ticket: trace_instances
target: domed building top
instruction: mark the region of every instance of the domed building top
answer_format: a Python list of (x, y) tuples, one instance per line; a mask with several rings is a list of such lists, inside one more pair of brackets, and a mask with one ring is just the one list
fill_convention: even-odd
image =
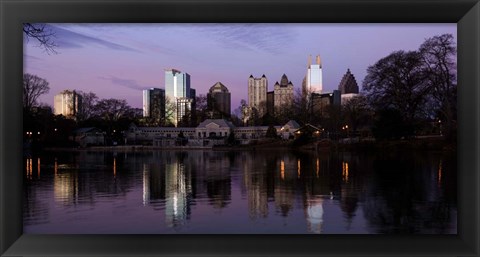
[(210, 93), (218, 92), (227, 93), (229, 92), (228, 88), (220, 82), (218, 82), (212, 86), (209, 90)]

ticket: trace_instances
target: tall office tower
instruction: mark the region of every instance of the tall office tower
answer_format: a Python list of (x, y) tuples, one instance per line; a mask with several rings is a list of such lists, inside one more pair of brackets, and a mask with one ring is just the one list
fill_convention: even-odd
[(321, 60), (319, 55), (317, 55), (316, 58), (316, 64), (312, 64), (311, 56), (309, 56), (307, 68), (306, 80), (305, 87), (302, 91), (309, 93), (322, 93), (323, 88), (322, 75), (322, 67)]
[(341, 105), (345, 104), (351, 99), (359, 95), (359, 88), (354, 76), (350, 71), (351, 70), (347, 69), (347, 72), (343, 77), (338, 87), (339, 92), (340, 90), (341, 96)]
[(165, 88), (166, 96), (171, 98), (178, 97), (190, 97), (190, 75), (175, 69), (166, 69), (165, 72)]
[(279, 84), (277, 81), (274, 87), (274, 107), (276, 111), (280, 111), (280, 108), (290, 104), (293, 102), (294, 92), (293, 88), (293, 84), (289, 81), (287, 76), (284, 73), (281, 79)]
[[(184, 115), (192, 110), (192, 105), (194, 102), (191, 98), (190, 75), (175, 69), (166, 69), (165, 72), (165, 92), (166, 100), (165, 107), (167, 112), (170, 104), (175, 106), (177, 110), (173, 112), (173, 116), (170, 121), (176, 126), (178, 125), (179, 121), (185, 120), (182, 114)], [(180, 111), (178, 108), (180, 104), (177, 103), (178, 99), (183, 99), (181, 100)]]
[(73, 118), (79, 113), (81, 107), (82, 99), (81, 95), (78, 95), (75, 90), (71, 91), (69, 90), (65, 90), (61, 92), (54, 96), (54, 114), (57, 115), (62, 115), (66, 117)]
[(339, 90), (341, 94), (357, 94), (359, 93), (359, 89), (358, 85), (354, 76), (351, 72), (348, 68), (346, 73), (343, 77), (338, 87), (338, 91)]
[(248, 103), (249, 107), (254, 108), (258, 111), (260, 116), (266, 113), (266, 106), (268, 86), (268, 82), (266, 76), (264, 75), (260, 78), (255, 78), (251, 75), (248, 80), (248, 97), (249, 101)]
[(213, 111), (213, 118), (223, 118), (230, 117), (231, 109), (231, 95), (227, 87), (220, 82), (217, 82), (210, 88), (207, 94), (207, 105), (209, 110)]
[(274, 114), (274, 91), (269, 91), (271, 92), (267, 92), (267, 113), (271, 115), (272, 117)]
[(158, 126), (165, 116), (165, 90), (157, 88), (152, 88), (143, 90), (143, 117), (148, 117)]

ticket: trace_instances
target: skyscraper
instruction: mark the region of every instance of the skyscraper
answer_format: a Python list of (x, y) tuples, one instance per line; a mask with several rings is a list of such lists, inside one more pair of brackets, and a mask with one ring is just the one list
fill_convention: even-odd
[(293, 86), (292, 82), (288, 80), (288, 78), (284, 73), (281, 79), (279, 84), (277, 81), (274, 87), (274, 103), (275, 111), (279, 111), (279, 107), (280, 108), (287, 105), (292, 103), (294, 94)]
[[(175, 69), (166, 69), (165, 72), (165, 91), (166, 99), (165, 103), (166, 107), (166, 112), (169, 107), (169, 103), (171, 103), (171, 106), (175, 106), (176, 111), (173, 112), (173, 116), (170, 120), (176, 127), (180, 121), (185, 121), (184, 115), (189, 115), (189, 120), (192, 116), (192, 110), (194, 110), (194, 106), (195, 100), (191, 98), (191, 93), (196, 91), (190, 88), (190, 75)], [(180, 102), (177, 100), (181, 99)]]
[(266, 103), (267, 109), (267, 113), (271, 115), (272, 117), (274, 114), (274, 91), (271, 91), (267, 92), (267, 105)]
[(347, 71), (345, 75), (343, 77), (338, 87), (338, 91), (339, 90), (341, 94), (350, 94), (352, 93), (357, 94), (359, 93), (359, 89), (358, 85), (354, 76), (351, 72), (350, 69), (347, 69)]
[(149, 89), (143, 90), (143, 117), (149, 117), (157, 126), (165, 117), (165, 90), (157, 88), (153, 88)]
[(61, 92), (54, 96), (54, 114), (57, 115), (62, 115), (66, 117), (73, 118), (79, 113), (81, 106), (82, 99), (81, 95), (78, 95), (75, 90), (71, 91), (69, 90), (65, 90)]
[(341, 103), (344, 104), (346, 103), (352, 98), (359, 95), (359, 89), (358, 85), (354, 76), (350, 71), (348, 68), (346, 73), (343, 77), (338, 87), (339, 92), (340, 90), (341, 96)]
[(305, 87), (307, 87), (303, 89), (303, 92), (312, 93), (322, 93), (323, 88), (322, 75), (322, 67), (321, 60), (319, 55), (317, 55), (316, 58), (316, 64), (312, 64), (311, 56), (309, 56), (307, 68), (307, 72), (305, 82), (306, 80)]
[(265, 75), (260, 78), (254, 78), (252, 74), (248, 80), (248, 97), (249, 101), (248, 103), (249, 107), (254, 108), (258, 111), (261, 117), (266, 111), (266, 106), (268, 86), (268, 81)]
[(166, 69), (165, 72), (165, 87), (166, 97), (173, 99), (179, 97), (190, 97), (190, 75), (175, 69)]
[(212, 118), (222, 118), (226, 116), (230, 117), (231, 109), (231, 95), (227, 87), (220, 82), (216, 82), (209, 90), (209, 93), (207, 93), (207, 105), (209, 110), (213, 111), (214, 116), (216, 116)]

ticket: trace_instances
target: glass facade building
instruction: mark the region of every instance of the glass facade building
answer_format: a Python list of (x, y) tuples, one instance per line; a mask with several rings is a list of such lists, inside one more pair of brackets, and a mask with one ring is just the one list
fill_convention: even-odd
[(172, 69), (168, 69), (170, 70), (165, 70), (165, 86), (166, 96), (172, 99), (180, 97), (185, 97), (190, 98), (190, 74), (182, 72), (178, 70)]
[[(186, 123), (184, 122), (191, 123), (190, 122), (194, 116), (195, 106), (195, 89), (190, 87), (190, 74), (174, 69), (169, 69), (165, 71), (165, 96), (167, 100), (175, 106), (175, 111), (173, 112), (173, 116), (170, 121), (176, 126), (180, 123), (178, 122)], [(166, 99), (165, 104), (167, 109), (169, 104)], [(184, 120), (188, 118), (188, 121)], [(188, 115), (188, 117), (184, 116)]]
[(153, 88), (149, 89), (143, 90), (143, 117), (147, 117), (151, 118), (156, 121), (161, 121), (165, 116), (165, 90), (157, 88)]
[(309, 58), (308, 69), (307, 68), (306, 82), (307, 92), (314, 93), (322, 93), (323, 88), (322, 75), (322, 66), (321, 62), (320, 57), (318, 54), (316, 57), (316, 64), (311, 64), (311, 57)]

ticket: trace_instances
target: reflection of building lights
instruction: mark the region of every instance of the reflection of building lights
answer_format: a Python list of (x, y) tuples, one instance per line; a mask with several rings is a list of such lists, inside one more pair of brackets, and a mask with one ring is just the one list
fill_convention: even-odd
[(176, 192), (173, 195), (173, 215), (176, 216), (178, 215), (178, 196)]
[(314, 233), (319, 235), (322, 231), (323, 219), (324, 212), (323, 207), (323, 199), (321, 198), (312, 198), (307, 200), (306, 213), (306, 218), (309, 231)]
[(316, 161), (316, 177), (318, 178), (319, 177), (319, 173), (320, 165), (319, 158), (317, 158)]
[(116, 159), (114, 156), (113, 163), (113, 174), (115, 178), (116, 176)]
[(347, 162), (342, 162), (342, 180), (346, 182), (348, 182), (349, 176), (349, 167)]
[(56, 159), (55, 157), (54, 166), (54, 174), (57, 175), (58, 169), (57, 157)]
[(37, 173), (39, 179), (40, 177), (40, 158), (38, 158), (37, 161)]
[(281, 179), (284, 180), (285, 178), (285, 165), (283, 160), (282, 159), (280, 165)]
[(149, 186), (149, 170), (147, 164), (144, 163), (143, 166), (143, 205), (145, 206), (148, 202), (150, 197), (149, 194), (150, 191)]
[(33, 162), (32, 158), (28, 158), (26, 161), (27, 177), (27, 178), (31, 179), (32, 175), (32, 169), (33, 171), (32, 162)]
[(301, 163), (299, 158), (297, 161), (297, 172), (298, 178), (300, 178), (301, 170)]
[(440, 160), (438, 171), (438, 185), (442, 184), (441, 183), (442, 177), (442, 161)]

